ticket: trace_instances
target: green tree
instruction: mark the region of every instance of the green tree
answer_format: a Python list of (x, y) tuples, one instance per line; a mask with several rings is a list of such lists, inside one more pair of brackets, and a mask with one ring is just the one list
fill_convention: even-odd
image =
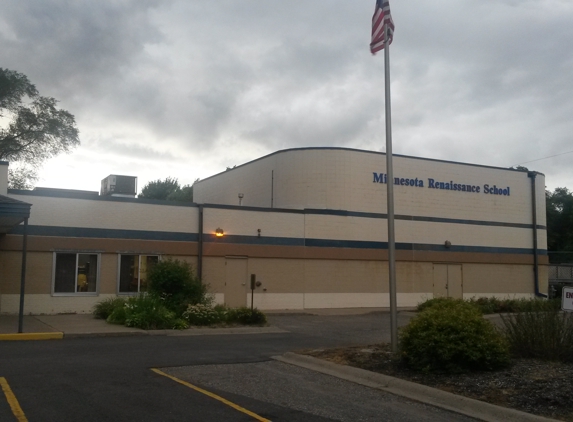
[(566, 188), (556, 188), (554, 192), (546, 191), (547, 236), (548, 246), (548, 251), (569, 251), (573, 252), (573, 193)]
[(176, 178), (167, 177), (165, 180), (158, 179), (150, 182), (145, 185), (138, 197), (141, 198), (173, 201), (186, 202), (193, 202), (193, 187), (190, 185), (181, 186)]
[(79, 132), (73, 115), (67, 111), (57, 108), (57, 100), (51, 97), (45, 97), (40, 95), (35, 87), (24, 74), (11, 70), (0, 68), (0, 119), (6, 123), (0, 126), (0, 160), (11, 161), (17, 166), (9, 170), (9, 186), (17, 188), (29, 188), (37, 178), (37, 171), (44, 161), (61, 153), (66, 152), (79, 145)]

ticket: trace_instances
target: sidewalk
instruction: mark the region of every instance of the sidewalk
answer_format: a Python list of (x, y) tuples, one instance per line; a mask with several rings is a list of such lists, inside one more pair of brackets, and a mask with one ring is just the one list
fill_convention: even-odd
[(24, 316), (23, 323), (23, 334), (16, 334), (18, 331), (18, 315), (0, 315), (0, 340), (37, 339), (45, 339), (58, 338), (52, 336), (58, 334), (62, 337), (105, 335), (144, 335), (146, 331), (117, 325), (109, 324), (102, 320), (95, 319), (92, 314), (68, 314), (64, 315), (56, 315)]
[[(0, 340), (33, 340), (78, 337), (119, 336), (160, 335), (178, 336), (193, 335), (228, 334), (280, 333), (285, 331), (275, 327), (247, 327), (213, 328), (208, 327), (192, 328), (185, 330), (145, 330), (112, 324), (100, 319), (96, 319), (90, 314), (62, 314), (54, 315), (23, 316), (23, 333), (18, 335), (18, 315), (0, 315)], [(269, 310), (264, 312), (268, 315), (319, 315), (324, 316), (333, 315), (357, 315), (375, 312), (389, 312), (389, 308), (332, 308), (328, 309), (280, 310)], [(400, 312), (408, 311), (410, 309), (402, 308)]]
[(58, 315), (24, 316), (23, 327), (23, 333), (18, 334), (18, 315), (0, 315), (0, 340), (38, 340), (80, 337), (137, 336), (153, 335), (158, 336), (185, 336), (200, 335), (233, 334), (280, 333), (285, 331), (275, 327), (236, 327), (222, 328), (196, 327), (185, 330), (145, 330), (137, 328), (126, 327), (122, 325), (109, 324), (104, 320), (96, 319), (90, 314), (66, 314)]

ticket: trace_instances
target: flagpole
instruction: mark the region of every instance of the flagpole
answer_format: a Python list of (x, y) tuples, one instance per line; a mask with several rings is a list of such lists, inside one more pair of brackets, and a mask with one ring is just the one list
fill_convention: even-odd
[(394, 182), (392, 156), (392, 138), (391, 115), (390, 84), (390, 71), (389, 54), (390, 38), (388, 35), (387, 24), (384, 24), (385, 43), (384, 50), (385, 80), (385, 113), (386, 135), (386, 152), (387, 192), (387, 211), (388, 233), (388, 257), (389, 279), (390, 313), (391, 335), (391, 348), (392, 352), (397, 352), (398, 347), (397, 330), (397, 310), (396, 287), (395, 243), (394, 216), (394, 195), (393, 190)]

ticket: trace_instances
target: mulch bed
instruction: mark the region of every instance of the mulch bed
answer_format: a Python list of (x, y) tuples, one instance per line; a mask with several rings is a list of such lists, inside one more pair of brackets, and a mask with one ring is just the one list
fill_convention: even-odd
[(393, 358), (388, 343), (363, 346), (318, 350), (307, 350), (300, 353), (327, 360), (340, 364), (352, 366), (392, 376), (436, 388), (452, 393), (546, 417), (568, 421), (573, 421), (573, 364), (527, 359), (514, 359), (512, 365), (507, 369), (489, 372), (476, 372), (452, 375), (448, 374), (422, 373), (410, 370)]

